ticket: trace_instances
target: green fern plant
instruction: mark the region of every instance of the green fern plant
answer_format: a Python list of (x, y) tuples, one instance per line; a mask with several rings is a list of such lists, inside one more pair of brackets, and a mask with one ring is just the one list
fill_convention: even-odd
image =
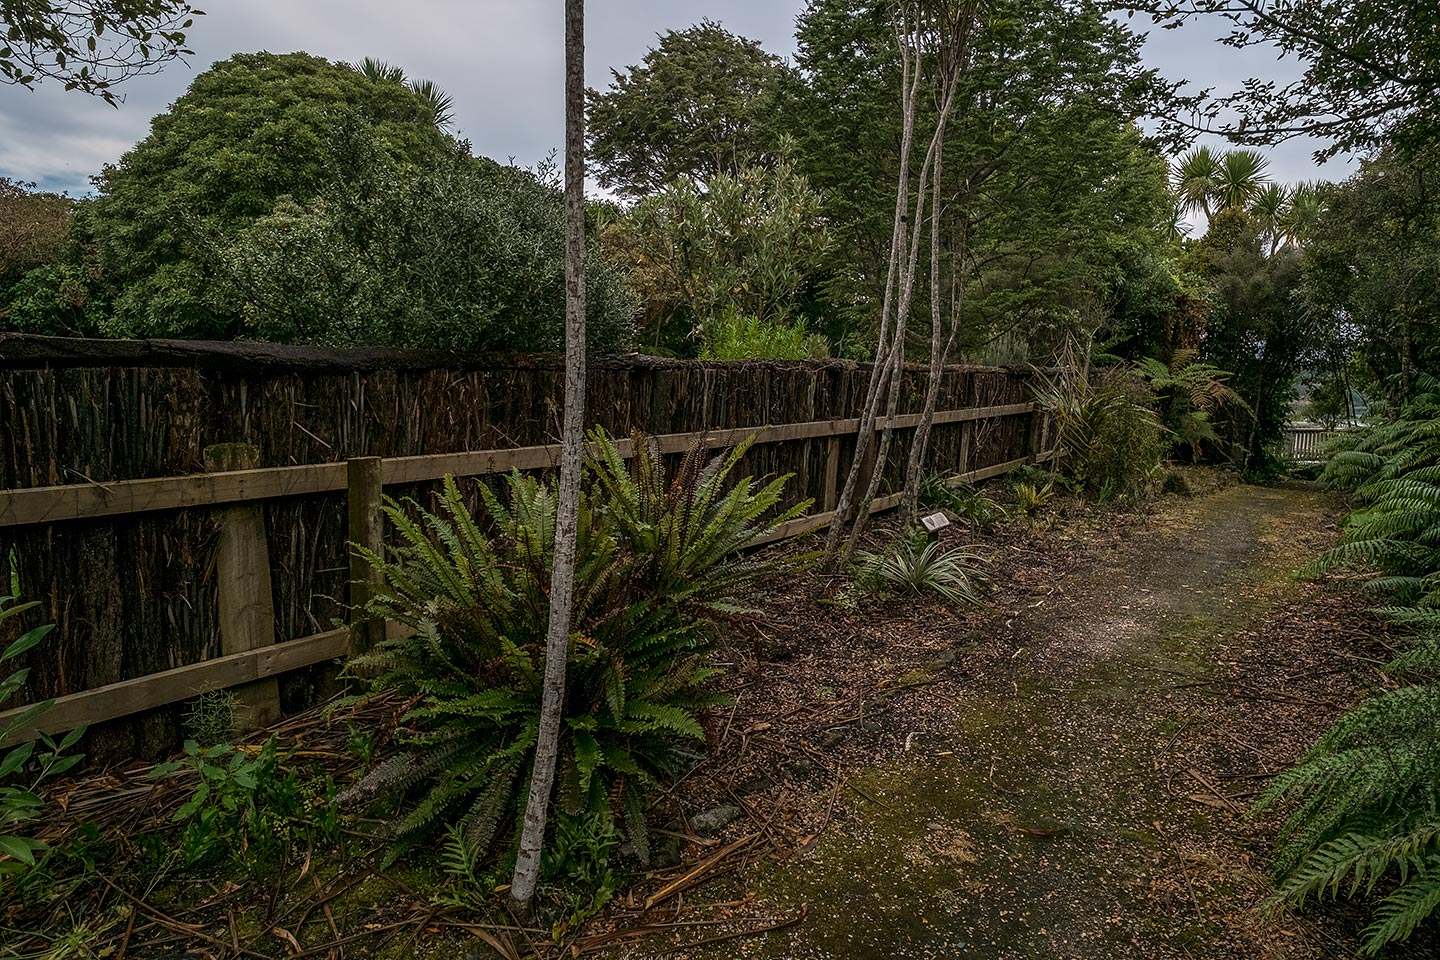
[(1053, 481), (1046, 481), (1045, 483), (1019, 482), (1013, 485), (1016, 506), (1021, 515), (1031, 520), (1053, 500), (1055, 490)]
[(954, 604), (980, 604), (986, 580), (979, 568), (987, 561), (978, 554), (958, 548), (942, 548), (938, 542), (920, 542), (908, 537), (901, 537), (885, 552), (859, 551), (857, 555), (855, 582), (864, 589), (879, 589), (912, 594), (933, 593)]
[[(629, 464), (608, 436), (593, 433), (579, 521), (574, 626), (568, 650), (565, 711), (557, 788), (561, 813), (622, 817), (625, 834), (642, 859), (649, 859), (644, 817), (647, 789), (693, 763), (705, 739), (698, 712), (721, 701), (706, 689), (711, 613), (729, 608), (753, 581), (773, 569), (763, 560), (738, 556), (738, 551), (809, 505), (779, 510), (785, 477), (758, 485), (752, 478), (732, 479), (749, 443), (709, 460), (700, 447), (687, 453), (672, 472), (653, 439), (635, 436)], [(396, 690), (413, 699), (400, 753), (379, 762), (341, 797), (343, 802), (363, 802), (387, 795), (403, 798), (395, 830), (401, 839), (418, 839), (442, 825), (458, 825), (470, 851), (483, 851), (517, 820), (521, 784), (527, 782), (539, 723), (550, 566), (554, 548), (556, 495), (553, 485), (514, 472), (507, 478), (504, 498), (478, 484), (482, 515), (477, 521), (453, 477), (445, 480), (437, 514), (412, 501), (387, 503), (386, 511), (398, 541), (382, 556), (357, 548), (385, 576), (386, 586), (369, 606), (372, 613), (414, 627), (414, 636), (390, 638), (352, 662), (352, 673), (372, 676), (375, 691)]]
[(1282, 802), (1292, 806), (1277, 846), (1278, 902), (1299, 906), (1312, 897), (1365, 897), (1374, 900), (1373, 923), (1365, 930), (1364, 949), (1370, 954), (1407, 937), (1440, 908), (1440, 666), (1440, 396), (1431, 380), (1426, 390), (1392, 420), (1343, 437), (1321, 476), (1332, 487), (1351, 490), (1357, 502), (1338, 544), (1305, 569), (1310, 574), (1336, 569), (1355, 569), (1368, 578), (1367, 586), (1390, 600), (1378, 613), (1410, 632), (1409, 647), (1385, 668), (1405, 685), (1379, 694), (1342, 717), (1298, 763), (1274, 780), (1258, 805), (1260, 810)]

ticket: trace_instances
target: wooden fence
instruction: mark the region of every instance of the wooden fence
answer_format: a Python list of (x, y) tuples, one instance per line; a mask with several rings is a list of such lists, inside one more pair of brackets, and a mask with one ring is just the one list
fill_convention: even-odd
[(1285, 446), (1287, 458), (1304, 463), (1313, 463), (1321, 461), (1321, 449), (1341, 432), (1316, 425), (1288, 424), (1285, 429)]
[[(314, 700), (319, 666), (376, 640), (387, 624), (345, 621), (348, 609), (364, 598), (369, 572), (350, 558), (346, 542), (381, 545), (380, 493), (429, 497), (442, 476), (479, 477), (552, 467), (559, 453), (553, 439), (563, 372), (552, 358), (473, 362), (386, 351), (341, 352), (232, 345), (97, 343), (0, 336), (0, 545), (16, 550), (25, 595), (43, 602), (26, 624), (56, 622), (55, 640), (31, 651), (29, 700), (57, 699), (28, 735), (93, 724), (88, 749), (103, 760), (150, 754), (172, 747), (181, 729), (181, 703), (209, 690), (234, 688), (247, 721), (258, 726)], [(618, 436), (638, 428), (657, 435), (666, 453), (683, 452), (699, 442), (714, 449), (757, 435), (743, 469), (754, 474), (793, 473), (791, 502), (814, 499), (815, 511), (777, 531), (776, 538), (820, 529), (832, 520), (840, 480), (852, 454), (868, 367), (850, 363), (705, 363), (628, 358), (596, 361), (588, 388), (591, 419)], [(930, 468), (983, 480), (1035, 459), (1039, 437), (1022, 372), (957, 366), (946, 371), (929, 459)], [(897, 486), (926, 378), (918, 369), (906, 375), (895, 455), (883, 469), (890, 490)], [(872, 509), (893, 507), (900, 498), (887, 492)]]

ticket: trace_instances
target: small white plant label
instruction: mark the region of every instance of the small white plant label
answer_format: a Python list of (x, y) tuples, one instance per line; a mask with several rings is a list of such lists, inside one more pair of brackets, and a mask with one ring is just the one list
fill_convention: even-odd
[(922, 523), (928, 533), (934, 534), (951, 525), (950, 521), (944, 513), (936, 512), (922, 518)]

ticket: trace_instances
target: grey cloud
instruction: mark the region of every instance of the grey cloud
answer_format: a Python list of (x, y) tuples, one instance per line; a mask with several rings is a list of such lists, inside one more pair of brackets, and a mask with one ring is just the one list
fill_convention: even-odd
[[(119, 108), (48, 85), (33, 92), (0, 85), (0, 175), (37, 181), (47, 188), (86, 192), (89, 177), (147, 132), (150, 119), (181, 94), (197, 72), (235, 52), (304, 50), (339, 61), (374, 56), (402, 65), (412, 76), (433, 79), (456, 98), (456, 130), (485, 155), (532, 165), (561, 142), (562, 8), (559, 0), (351, 0), (251, 0), (243, 3), (205, 4), (209, 14), (196, 22), (191, 39), (196, 55), (189, 64), (171, 64), (157, 75), (138, 78), (125, 87), (125, 101)], [(736, 0), (724, 4), (694, 0), (592, 0), (588, 5), (587, 80), (603, 88), (611, 70), (639, 62), (659, 31), (683, 27), (707, 16), (785, 56), (794, 54), (793, 26), (804, 0)], [(1250, 74), (1295, 76), (1294, 64), (1276, 64), (1266, 50), (1234, 51), (1213, 43), (1214, 30), (1153, 31), (1146, 57), (1169, 76), (1189, 76), (1199, 86), (1228, 88)], [(1349, 171), (1341, 160), (1316, 171), (1309, 159), (1314, 145), (1293, 142), (1271, 151), (1273, 172), (1279, 179), (1340, 178)]]

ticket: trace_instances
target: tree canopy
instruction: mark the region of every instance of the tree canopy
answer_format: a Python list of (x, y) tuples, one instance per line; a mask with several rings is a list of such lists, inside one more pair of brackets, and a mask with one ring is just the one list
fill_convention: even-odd
[[(1302, 135), (1329, 141), (1317, 153), (1321, 158), (1374, 148), (1393, 138), (1399, 142), (1420, 142), (1440, 135), (1440, 113), (1435, 109), (1440, 88), (1440, 6), (1430, 0), (1297, 0), (1275, 4), (1262, 0), (1152, 0), (1147, 6), (1158, 22), (1169, 29), (1204, 15), (1228, 20), (1232, 30), (1222, 41), (1236, 48), (1268, 46), (1306, 66), (1301, 78), (1285, 84), (1262, 78), (1249, 79), (1233, 92), (1197, 101), (1204, 121), (1236, 143), (1271, 144)], [(1218, 122), (1217, 118), (1228, 109), (1239, 113), (1239, 120)]]
[(764, 51), (757, 42), (735, 35), (713, 21), (705, 20), (687, 29), (666, 31), (640, 64), (612, 72), (612, 82), (604, 92), (587, 92), (587, 124), (591, 159), (599, 184), (630, 198), (655, 192), (681, 176), (698, 183), (720, 174), (731, 174), (771, 157), (774, 141), (771, 113), (777, 83), (785, 71), (780, 59)]

